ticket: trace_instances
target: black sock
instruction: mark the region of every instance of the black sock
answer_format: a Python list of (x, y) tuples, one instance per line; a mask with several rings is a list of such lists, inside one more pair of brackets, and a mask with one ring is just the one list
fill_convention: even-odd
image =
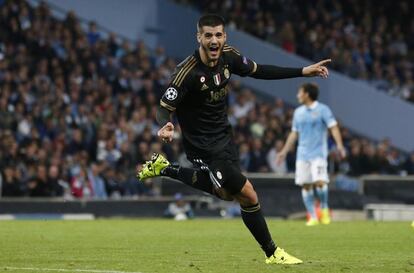
[(265, 220), (261, 211), (260, 205), (259, 203), (253, 206), (245, 207), (241, 207), (241, 215), (244, 223), (250, 231), (265, 253), (268, 258), (273, 255), (277, 247), (273, 241), (270, 234)]
[(168, 166), (162, 170), (161, 171), (160, 173), (162, 176), (166, 176), (170, 177), (174, 179), (178, 179), (178, 173), (179, 167), (172, 165), (170, 165)]
[(180, 181), (192, 187), (208, 193), (213, 195), (213, 186), (207, 173), (196, 169), (173, 166), (168, 166), (161, 171), (161, 175), (167, 176)]

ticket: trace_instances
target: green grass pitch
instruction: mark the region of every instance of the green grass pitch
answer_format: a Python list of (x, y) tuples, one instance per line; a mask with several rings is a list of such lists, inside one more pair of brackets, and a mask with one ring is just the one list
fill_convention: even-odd
[(265, 272), (376, 272), (414, 272), (414, 230), (408, 222), (337, 222), (327, 226), (305, 227), (302, 221), (269, 220), (268, 223), (276, 243), (292, 254), (304, 260), (304, 264), (291, 266), (279, 265), (265, 265), (262, 252), (243, 224), (241, 220), (199, 219), (180, 222), (169, 220), (131, 220), (118, 219), (114, 220), (79, 221), (0, 221), (0, 272), (109, 272), (171, 273), (176, 272), (252, 273)]

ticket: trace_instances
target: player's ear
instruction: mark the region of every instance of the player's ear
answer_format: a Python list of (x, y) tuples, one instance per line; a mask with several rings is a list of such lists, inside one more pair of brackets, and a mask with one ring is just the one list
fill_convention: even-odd
[(197, 32), (197, 39), (198, 43), (201, 43), (201, 33), (199, 32)]

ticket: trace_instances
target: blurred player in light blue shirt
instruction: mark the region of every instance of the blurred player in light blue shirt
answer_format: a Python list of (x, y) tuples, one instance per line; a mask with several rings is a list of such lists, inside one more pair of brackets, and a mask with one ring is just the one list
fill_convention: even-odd
[(346, 154), (337, 122), (328, 106), (317, 101), (319, 90), (318, 85), (311, 83), (306, 83), (300, 87), (297, 96), (298, 100), (302, 105), (295, 110), (293, 118), (292, 129), (284, 146), (277, 159), (278, 163), (282, 162), (285, 158), (287, 154), (298, 138), (298, 144), (296, 160), (296, 165), (295, 184), (302, 186), (302, 196), (305, 206), (310, 217), (307, 222), (308, 226), (318, 225), (319, 221), (314, 206), (314, 188), (322, 210), (321, 221), (324, 224), (330, 224), (330, 219), (328, 201), (328, 187), (329, 179), (327, 167), (328, 147), (328, 128), (331, 133), (336, 143), (338, 152), (343, 159)]

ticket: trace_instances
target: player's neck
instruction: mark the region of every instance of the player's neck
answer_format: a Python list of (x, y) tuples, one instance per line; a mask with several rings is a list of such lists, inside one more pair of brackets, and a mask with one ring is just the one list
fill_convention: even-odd
[(203, 63), (204, 64), (209, 67), (213, 67), (217, 65), (218, 64), (218, 60), (214, 61), (210, 61), (207, 56), (207, 54), (201, 46), (200, 46), (198, 50), (199, 50), (199, 52), (200, 58)]
[(304, 105), (309, 108), (315, 103), (315, 101), (309, 100), (305, 102)]

